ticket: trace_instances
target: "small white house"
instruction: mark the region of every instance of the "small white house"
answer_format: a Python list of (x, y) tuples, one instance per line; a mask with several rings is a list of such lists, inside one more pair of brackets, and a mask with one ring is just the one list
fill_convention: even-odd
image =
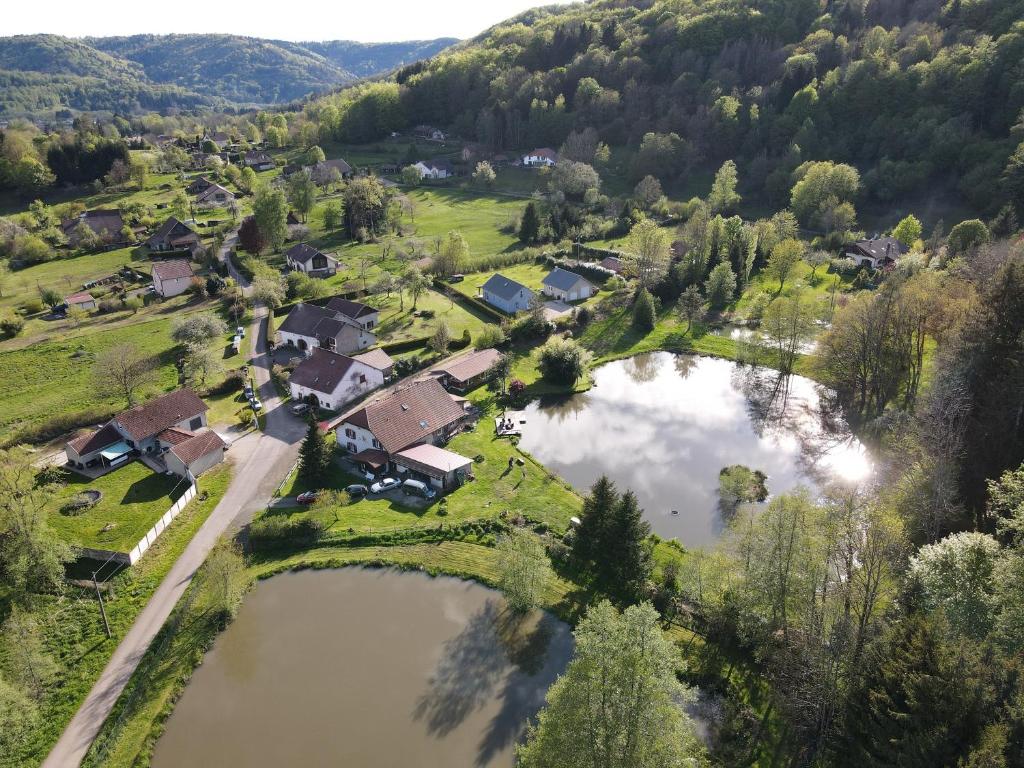
[(197, 194), (196, 199), (197, 204), (204, 206), (224, 206), (235, 200), (235, 195), (229, 190), (219, 184), (213, 183)]
[(333, 275), (338, 271), (339, 259), (324, 253), (302, 242), (291, 247), (285, 254), (287, 266), (294, 271), (300, 271), (311, 276), (322, 277)]
[(528, 309), (535, 295), (533, 291), (523, 285), (500, 274), (496, 273), (489, 278), (481, 288), (481, 295), (484, 301), (511, 315)]
[(295, 368), (288, 382), (293, 400), (303, 400), (312, 395), (320, 407), (330, 410), (339, 410), (357, 397), (384, 384), (384, 375), (380, 369), (353, 358), (320, 348), (315, 348), (310, 355)]
[(900, 259), (909, 250), (895, 238), (890, 236), (859, 240), (843, 245), (843, 255), (848, 258), (853, 259), (857, 265), (874, 269), (878, 269), (890, 266)]
[(419, 161), (413, 165), (419, 173), (421, 179), (425, 178), (434, 179), (443, 179), (448, 178), (454, 175), (454, 169), (450, 162), (439, 160), (431, 160), (429, 161)]
[(162, 297), (167, 298), (182, 294), (189, 288), (195, 275), (189, 262), (183, 259), (176, 259), (167, 261), (160, 261), (153, 263), (152, 269), (153, 285), (155, 292)]
[(525, 166), (545, 166), (550, 167), (555, 165), (558, 160), (558, 155), (556, 151), (550, 148), (545, 147), (535, 149), (526, 154), (522, 158), (522, 164)]
[(544, 294), (552, 298), (570, 302), (587, 299), (594, 295), (597, 291), (596, 287), (582, 276), (556, 266), (542, 281), (542, 290)]

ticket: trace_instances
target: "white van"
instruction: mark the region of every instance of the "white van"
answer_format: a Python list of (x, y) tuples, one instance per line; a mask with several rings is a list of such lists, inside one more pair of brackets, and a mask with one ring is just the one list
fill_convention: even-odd
[(412, 495), (427, 499), (433, 499), (436, 495), (436, 491), (428, 485), (420, 481), (413, 479), (407, 479), (402, 484), (402, 490), (405, 495)]

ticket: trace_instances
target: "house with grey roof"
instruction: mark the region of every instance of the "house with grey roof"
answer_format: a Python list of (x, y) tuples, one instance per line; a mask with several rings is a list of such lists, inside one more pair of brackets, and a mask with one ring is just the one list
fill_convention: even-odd
[(533, 291), (519, 283), (496, 272), (481, 286), (481, 296), (484, 301), (501, 310), (510, 314), (529, 309), (531, 303), (535, 295)]
[(352, 177), (353, 173), (353, 168), (348, 162), (341, 158), (326, 160), (305, 167), (314, 182), (321, 185), (329, 183), (335, 179), (335, 170), (341, 179), (348, 179)]
[(873, 269), (878, 269), (892, 265), (909, 250), (894, 237), (886, 236), (859, 240), (843, 245), (843, 255), (854, 260), (858, 266), (863, 266)]
[(336, 273), (339, 263), (338, 259), (315, 248), (305, 243), (298, 243), (290, 248), (285, 254), (287, 267), (291, 270), (299, 271), (314, 277), (327, 277)]
[(556, 266), (542, 281), (542, 290), (544, 294), (552, 298), (569, 302), (583, 300), (591, 297), (597, 292), (597, 288), (585, 278), (578, 274)]
[(326, 349), (345, 355), (352, 354), (372, 346), (376, 341), (375, 334), (363, 326), (360, 320), (346, 315), (330, 306), (324, 307), (301, 302), (294, 305), (279, 328), (278, 333), (280, 345), (292, 347), (309, 356), (316, 348)]

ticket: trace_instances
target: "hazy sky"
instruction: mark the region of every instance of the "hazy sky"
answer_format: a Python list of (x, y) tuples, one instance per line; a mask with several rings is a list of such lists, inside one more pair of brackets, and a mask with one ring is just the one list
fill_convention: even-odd
[(188, 0), (173, 0), (169, 3), (141, 0), (54, 0), (41, 6), (19, 0), (4, 0), (0, 35), (51, 33), (75, 37), (121, 35), (144, 33), (230, 33), (295, 41), (341, 39), (378, 42), (445, 37), (467, 38), (508, 17), (535, 6), (568, 2), (564, 0), (369, 0), (310, 0), (295, 3), (263, 0), (249, 0), (241, 4)]

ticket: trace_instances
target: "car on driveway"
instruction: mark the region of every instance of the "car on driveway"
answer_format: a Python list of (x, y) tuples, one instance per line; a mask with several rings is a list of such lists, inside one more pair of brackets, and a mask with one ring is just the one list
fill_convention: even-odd
[(236, 335), (244, 338), (245, 332), (245, 330), (243, 326), (237, 326), (236, 329)]
[(252, 409), (257, 412), (262, 410), (262, 403), (257, 398), (253, 397), (249, 399), (249, 403)]
[(310, 407), (307, 403), (299, 403), (291, 406), (290, 410), (292, 414), (297, 415), (303, 415), (309, 411)]
[(296, 498), (296, 501), (300, 504), (306, 505), (314, 503), (319, 496), (319, 491), (311, 490), (299, 494)]
[(361, 497), (366, 495), (369, 493), (369, 489), (366, 485), (360, 484), (354, 484), (346, 487), (345, 492), (354, 497)]
[(370, 492), (374, 494), (384, 493), (399, 487), (401, 485), (401, 481), (394, 478), (386, 477), (374, 483), (370, 486)]

